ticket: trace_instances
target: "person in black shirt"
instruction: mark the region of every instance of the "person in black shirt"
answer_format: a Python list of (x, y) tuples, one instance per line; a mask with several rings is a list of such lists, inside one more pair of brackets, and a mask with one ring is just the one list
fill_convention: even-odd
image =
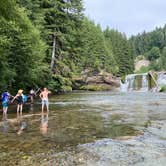
[(17, 116), (20, 117), (22, 116), (23, 100), (23, 91), (21, 88), (13, 99), (12, 102), (16, 99), (17, 101)]

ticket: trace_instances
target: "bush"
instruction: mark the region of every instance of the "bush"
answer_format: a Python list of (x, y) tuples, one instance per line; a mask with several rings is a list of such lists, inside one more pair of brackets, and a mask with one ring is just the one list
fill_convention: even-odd
[(142, 73), (147, 73), (149, 70), (149, 65), (148, 67), (144, 66), (143, 66), (136, 72), (137, 74)]
[(160, 91), (161, 92), (166, 92), (166, 85), (162, 85)]
[(104, 84), (92, 84), (90, 85), (85, 85), (80, 88), (80, 90), (84, 90), (95, 91), (101, 91), (112, 90), (112, 87), (110, 85)]
[(72, 91), (72, 83), (70, 79), (68, 78), (63, 77), (60, 75), (54, 75), (53, 74), (52, 79), (49, 84), (49, 89), (54, 92), (65, 92)]

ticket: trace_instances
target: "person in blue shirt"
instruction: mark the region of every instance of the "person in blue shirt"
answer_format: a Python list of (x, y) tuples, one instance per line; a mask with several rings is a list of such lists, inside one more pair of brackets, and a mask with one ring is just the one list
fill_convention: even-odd
[(8, 107), (10, 98), (10, 94), (6, 91), (2, 93), (2, 102), (3, 112), (3, 116), (7, 118), (6, 116), (7, 116)]

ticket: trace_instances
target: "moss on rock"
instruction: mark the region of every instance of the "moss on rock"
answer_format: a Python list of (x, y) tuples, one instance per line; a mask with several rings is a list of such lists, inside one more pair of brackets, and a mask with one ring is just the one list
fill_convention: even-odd
[(95, 91), (102, 91), (111, 90), (114, 88), (110, 85), (106, 84), (88, 84), (90, 85), (85, 85), (80, 87), (80, 90), (84, 90)]
[(166, 92), (166, 85), (162, 85), (164, 86), (161, 86), (160, 92)]

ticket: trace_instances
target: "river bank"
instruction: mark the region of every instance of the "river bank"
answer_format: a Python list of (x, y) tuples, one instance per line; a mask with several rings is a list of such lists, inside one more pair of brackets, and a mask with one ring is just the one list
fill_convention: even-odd
[(93, 73), (87, 70), (87, 71), (82, 72), (80, 77), (78, 77), (74, 78), (73, 83), (74, 81), (73, 88), (75, 90), (82, 90), (97, 91), (101, 91), (114, 90), (119, 87), (120, 87), (120, 78), (113, 75), (113, 74), (101, 71), (102, 72), (97, 73)]
[(98, 73), (92, 73), (88, 71), (87, 72), (83, 72), (81, 76), (74, 79), (73, 82), (73, 89), (76, 90), (80, 90), (99, 91), (108, 91), (106, 90), (112, 91), (116, 91), (120, 89), (120, 90), (125, 91), (158, 91), (165, 92), (166, 90), (166, 71), (157, 72), (151, 71), (147, 72), (149, 73), (144, 73), (132, 74), (126, 75), (126, 77), (122, 79), (119, 77), (117, 77), (110, 73), (100, 71), (102, 72)]

